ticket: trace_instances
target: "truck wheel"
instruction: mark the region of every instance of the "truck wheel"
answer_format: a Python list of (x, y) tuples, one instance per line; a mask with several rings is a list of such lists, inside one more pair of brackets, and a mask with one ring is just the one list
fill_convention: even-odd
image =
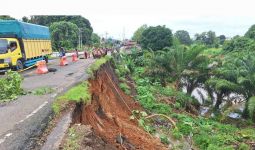
[(24, 66), (22, 61), (21, 60), (17, 60), (16, 69), (16, 70), (20, 70), (24, 69)]

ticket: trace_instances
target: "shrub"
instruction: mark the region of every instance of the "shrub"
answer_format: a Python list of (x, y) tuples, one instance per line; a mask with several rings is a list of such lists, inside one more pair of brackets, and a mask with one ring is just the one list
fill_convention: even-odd
[(7, 101), (11, 100), (16, 99), (18, 95), (22, 94), (23, 91), (21, 87), (21, 83), (23, 79), (22, 78), (20, 74), (16, 72), (12, 71), (7, 71), (6, 77), (2, 78), (0, 78), (0, 101)]

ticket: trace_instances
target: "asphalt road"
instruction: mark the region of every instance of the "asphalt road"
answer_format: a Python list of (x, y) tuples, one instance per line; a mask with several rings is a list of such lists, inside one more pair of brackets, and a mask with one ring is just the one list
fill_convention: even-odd
[(0, 105), (0, 150), (18, 150), (31, 149), (36, 140), (46, 126), (49, 120), (52, 115), (51, 105), (57, 95), (59, 95), (67, 90), (71, 87), (87, 79), (88, 78), (85, 72), (89, 65), (95, 61), (92, 59), (81, 59), (76, 62), (70, 62), (72, 58), (68, 58), (69, 62), (68, 66), (59, 66), (59, 59), (51, 60), (49, 63), (48, 68), (54, 68), (58, 71), (40, 75), (35, 74), (35, 68), (21, 73), (23, 75), (24, 79), (22, 86), (26, 91), (31, 91), (43, 87), (50, 87), (55, 90), (53, 93), (39, 96), (30, 94), (31, 95), (27, 95), (21, 96), (16, 100), (4, 105)]

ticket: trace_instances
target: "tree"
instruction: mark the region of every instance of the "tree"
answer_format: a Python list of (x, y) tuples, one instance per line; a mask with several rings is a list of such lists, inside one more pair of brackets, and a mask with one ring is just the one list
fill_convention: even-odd
[(192, 73), (188, 74), (187, 71), (192, 72), (196, 74), (197, 69), (196, 71), (191, 69), (196, 67), (194, 66), (198, 66), (198, 64), (196, 64), (195, 60), (200, 59), (199, 54), (203, 51), (203, 47), (198, 46), (194, 46), (191, 48), (180, 45), (176, 47), (172, 48), (167, 48), (163, 51), (159, 51), (152, 59), (150, 73), (151, 74), (157, 77), (159, 77), (161, 82), (163, 86), (166, 85), (166, 80), (164, 79), (171, 78), (173, 82), (174, 80), (176, 89), (180, 89), (181, 85), (182, 87), (181, 81), (183, 78), (187, 78)]
[(22, 16), (22, 21), (25, 22), (29, 22), (29, 21), (28, 17), (24, 16), (23, 18)]
[(209, 32), (204, 32), (200, 34), (195, 34), (195, 41), (199, 43), (204, 44), (210, 47), (214, 47), (217, 43), (217, 40), (215, 32), (211, 31), (207, 31)]
[(96, 33), (92, 33), (91, 40), (92, 44), (99, 44), (100, 42), (100, 38)]
[(162, 50), (163, 48), (172, 46), (173, 44), (173, 38), (172, 31), (164, 26), (158, 26), (154, 27), (149, 27), (143, 31), (141, 41), (141, 46), (146, 49), (158, 50)]
[(245, 37), (250, 38), (254, 40), (255, 40), (255, 25), (252, 25), (245, 34)]
[(143, 25), (136, 30), (133, 35), (132, 40), (136, 41), (138, 43), (142, 42), (141, 41), (143, 31), (147, 29), (149, 27), (145, 24)]
[(219, 44), (222, 45), (223, 45), (226, 39), (226, 36), (225, 35), (221, 35), (217, 38), (219, 39)]
[(85, 44), (89, 43), (91, 39), (91, 36), (93, 32), (93, 28), (92, 28), (90, 23), (89, 20), (79, 15), (74, 15), (70, 16), (66, 15), (60, 16), (62, 15), (54, 15), (50, 16), (40, 15), (35, 15), (30, 17), (32, 18), (28, 21), (31, 23), (42, 25), (49, 26), (55, 22), (66, 21), (66, 22), (70, 22), (77, 25), (77, 27), (81, 30), (82, 38), (82, 43)]
[(191, 95), (194, 89), (198, 87), (204, 87), (204, 85), (205, 81), (209, 78), (210, 68), (208, 67), (210, 62), (208, 56), (204, 55), (200, 55), (201, 53), (205, 48), (204, 46), (197, 45), (190, 47), (190, 51), (192, 51), (193, 52), (195, 56), (190, 57), (193, 58), (188, 64), (184, 71), (182, 73), (182, 86), (186, 87), (188, 96), (189, 95)]
[(179, 30), (178, 32), (177, 30), (174, 36), (178, 39), (180, 43), (185, 45), (189, 45), (193, 42), (192, 41), (188, 32), (184, 30)]
[(78, 43), (78, 33), (79, 29), (78, 29), (77, 25), (73, 24), (74, 23), (63, 21), (59, 21), (61, 22), (56, 22), (51, 25), (50, 27), (52, 42), (53, 49), (57, 49), (60, 47), (64, 47), (68, 49), (77, 47)]
[(8, 15), (0, 15), (0, 20), (14, 20), (16, 19)]
[(234, 37), (234, 38), (230, 40), (225, 42), (223, 46), (223, 50), (227, 52), (236, 51), (250, 50), (254, 50), (255, 46), (255, 41), (252, 40), (246, 37), (241, 37), (238, 36)]

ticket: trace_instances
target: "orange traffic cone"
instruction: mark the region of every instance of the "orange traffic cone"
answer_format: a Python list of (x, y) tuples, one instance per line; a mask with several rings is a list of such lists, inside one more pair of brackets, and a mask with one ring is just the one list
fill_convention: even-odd
[(64, 57), (61, 57), (60, 62), (60, 66), (64, 66), (69, 64), (68, 63), (66, 56), (62, 56)]
[(78, 61), (77, 54), (73, 53), (75, 54), (72, 54), (72, 62), (74, 62)]
[(39, 74), (43, 74), (48, 73), (48, 69), (46, 63), (46, 61), (44, 60), (40, 60), (42, 61), (37, 61), (36, 66), (37, 66), (36, 73)]

